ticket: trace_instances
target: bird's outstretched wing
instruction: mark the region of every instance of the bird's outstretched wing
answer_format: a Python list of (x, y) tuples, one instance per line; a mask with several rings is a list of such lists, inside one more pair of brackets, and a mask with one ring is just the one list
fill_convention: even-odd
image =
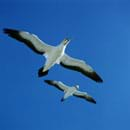
[(103, 81), (99, 75), (94, 71), (92, 67), (87, 64), (82, 60), (79, 60), (71, 57), (66, 54), (63, 54), (65, 55), (61, 58), (60, 63), (63, 67), (70, 69), (75, 70), (79, 72), (80, 72), (86, 76), (87, 76), (97, 82), (103, 82)]
[(51, 49), (53, 47), (49, 45), (48, 45), (42, 41), (35, 35), (28, 32), (22, 31), (11, 29), (6, 28), (2, 30), (4, 31), (4, 33), (13, 38), (19, 41), (24, 43), (29, 47), (35, 52), (39, 54), (41, 54), (45, 53)]
[(85, 92), (76, 91), (73, 95), (77, 97), (82, 98), (92, 103), (96, 104), (96, 101), (89, 95)]
[(59, 81), (49, 80), (43, 80), (50, 85), (51, 85), (62, 91), (67, 91), (68, 89), (68, 87), (66, 85)]

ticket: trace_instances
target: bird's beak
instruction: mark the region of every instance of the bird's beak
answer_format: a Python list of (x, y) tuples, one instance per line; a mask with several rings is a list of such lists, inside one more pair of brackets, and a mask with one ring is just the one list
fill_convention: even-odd
[(65, 45), (69, 43), (71, 40), (72, 39), (66, 38), (65, 41)]

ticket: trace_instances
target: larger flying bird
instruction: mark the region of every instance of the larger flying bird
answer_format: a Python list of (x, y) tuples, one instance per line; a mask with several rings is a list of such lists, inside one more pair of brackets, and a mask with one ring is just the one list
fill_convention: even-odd
[(75, 96), (81, 98), (82, 98), (92, 103), (96, 104), (96, 102), (88, 93), (79, 91), (78, 88), (79, 90), (79, 85), (76, 85), (72, 87), (70, 87), (66, 85), (60, 81), (49, 80), (45, 80), (46, 84), (47, 82), (48, 84), (53, 86), (62, 91), (64, 91), (65, 94), (64, 95), (61, 99), (62, 102), (71, 96)]
[(50, 68), (56, 64), (59, 64), (66, 68), (78, 71), (79, 72), (80, 72), (86, 76), (87, 76), (97, 82), (103, 82), (103, 81), (99, 75), (94, 71), (92, 67), (85, 63), (86, 62), (78, 59), (76, 59), (71, 57), (65, 53), (65, 49), (68, 44), (70, 41), (70, 39), (66, 38), (58, 45), (57, 46), (53, 46), (49, 45), (42, 41), (35, 35), (28, 32), (11, 29), (5, 28), (4, 31), (4, 33), (13, 38), (21, 42), (22, 42), (32, 49), (32, 50), (38, 54), (44, 55), (46, 59), (45, 65), (41, 68), (39, 69), (38, 73), (39, 77), (47, 75)]

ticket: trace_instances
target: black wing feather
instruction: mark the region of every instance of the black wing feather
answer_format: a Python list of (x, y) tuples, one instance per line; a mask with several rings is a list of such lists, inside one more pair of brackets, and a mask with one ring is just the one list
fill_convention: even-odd
[(77, 71), (83, 74), (97, 82), (103, 82), (103, 81), (98, 74), (94, 71), (89, 73), (88, 71), (84, 71), (84, 69), (83, 69), (79, 66), (72, 66), (65, 64), (64, 65), (61, 61), (60, 63), (61, 65), (66, 68)]
[(19, 41), (24, 43), (35, 52), (39, 54), (43, 54), (45, 52), (41, 52), (39, 51), (35, 48), (30, 40), (26, 39), (20, 35), (20, 31), (12, 29), (8, 29), (7, 28), (3, 29), (4, 33), (9, 35), (7, 36), (9, 36)]

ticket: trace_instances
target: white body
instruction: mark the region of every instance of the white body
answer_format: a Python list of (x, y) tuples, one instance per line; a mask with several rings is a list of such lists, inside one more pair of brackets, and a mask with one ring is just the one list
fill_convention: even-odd
[(55, 47), (52, 47), (54, 48), (50, 51), (44, 54), (46, 55), (44, 55), (46, 58), (46, 62), (44, 66), (43, 72), (47, 71), (48, 70), (53, 66), (56, 64), (59, 64), (61, 59), (64, 54), (65, 48), (67, 46), (63, 46), (63, 44), (61, 44)]
[(73, 96), (73, 94), (78, 90), (74, 87), (70, 87), (70, 89), (69, 87), (67, 91), (64, 91), (64, 93), (65, 93), (63, 98), (66, 99), (71, 96)]

